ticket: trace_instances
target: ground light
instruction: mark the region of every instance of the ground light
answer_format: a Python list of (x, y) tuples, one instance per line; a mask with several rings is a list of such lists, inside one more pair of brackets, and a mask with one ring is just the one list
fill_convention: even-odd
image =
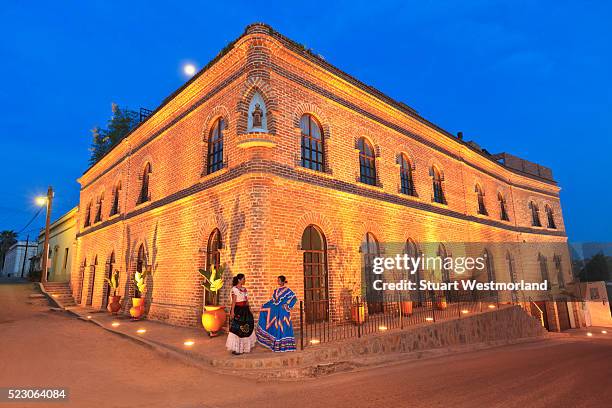
[(146, 333), (146, 329), (141, 329), (143, 328), (139, 329), (136, 331), (138, 334), (142, 334)]
[(470, 313), (469, 312), (469, 311), (465, 309), (460, 312), (464, 314)]
[(603, 334), (607, 334), (607, 331), (606, 330), (602, 330), (601, 333)]
[(495, 305), (490, 304), (489, 306), (488, 304), (488, 308), (493, 309), (495, 308)]
[(387, 326), (381, 325), (380, 327), (379, 325), (379, 330), (382, 331), (384, 331), (388, 329)]
[(184, 346), (189, 347), (193, 346), (196, 343), (192, 340), (187, 340), (183, 342)]
[(310, 344), (315, 345), (320, 343), (320, 340), (316, 339), (311, 339), (310, 342)]
[(588, 332), (585, 334), (589, 337), (592, 337), (594, 335), (590, 332)]
[(424, 319), (427, 321), (431, 321), (435, 320), (431, 317), (428, 317)]
[(93, 316), (89, 315), (88, 314), (87, 319), (91, 319), (92, 317)]
[(118, 322), (114, 322), (110, 325), (113, 327), (117, 327), (121, 324)]

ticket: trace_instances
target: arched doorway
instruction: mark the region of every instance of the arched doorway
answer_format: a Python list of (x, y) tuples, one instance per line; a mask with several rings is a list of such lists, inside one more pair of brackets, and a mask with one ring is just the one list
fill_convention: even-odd
[[(213, 266), (218, 271), (221, 264), (221, 259), (222, 239), (220, 231), (217, 227), (212, 232), (209, 238), (207, 246), (206, 259), (206, 270), (210, 271)], [(211, 304), (212, 300), (210, 292), (205, 291), (204, 298), (205, 304)]]
[[(144, 271), (146, 264), (146, 260), (145, 249), (143, 244), (141, 244), (138, 249), (137, 255), (136, 268), (135, 272), (141, 273)], [(145, 294), (138, 292), (138, 288), (135, 284), (134, 285), (133, 278), (131, 284), (133, 286), (134, 296), (141, 297)]]
[(373, 282), (379, 278), (379, 276), (373, 273), (374, 259), (380, 256), (380, 246), (378, 241), (371, 232), (366, 233), (362, 247), (363, 251), (364, 270), (366, 286), (366, 295), (369, 314), (379, 313), (383, 312), (383, 301), (382, 292), (374, 289)]
[[(112, 277), (115, 261), (115, 255), (113, 251), (107, 260), (105, 267), (105, 277), (110, 280)], [(111, 288), (107, 281), (104, 281), (101, 308), (103, 311), (108, 305), (108, 300), (110, 296)]]
[(77, 304), (81, 304), (82, 302), (84, 286), (85, 272), (85, 271), (87, 264), (87, 260), (85, 257), (79, 269), (79, 288), (77, 294), (78, 298), (77, 299)]
[(88, 284), (88, 290), (86, 304), (87, 306), (91, 306), (93, 302), (93, 295), (95, 283), (96, 267), (97, 269), (98, 260), (97, 256), (96, 256), (93, 263), (90, 267), (90, 278)]
[(304, 296), (306, 321), (310, 323), (314, 322), (327, 320), (329, 311), (327, 256), (327, 248), (325, 238), (322, 232), (315, 225), (310, 225), (304, 231), (302, 238), (303, 262), (304, 284)]

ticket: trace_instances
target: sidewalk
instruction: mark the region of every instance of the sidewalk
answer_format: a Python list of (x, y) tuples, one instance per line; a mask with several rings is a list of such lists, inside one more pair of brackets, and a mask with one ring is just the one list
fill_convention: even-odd
[(212, 338), (201, 328), (188, 328), (169, 325), (158, 321), (141, 320), (135, 321), (125, 315), (112, 316), (107, 312), (79, 306), (65, 307), (43, 291), (49, 300), (58, 306), (55, 310), (68, 312), (82, 320), (96, 325), (105, 330), (153, 349), (161, 355), (179, 360), (194, 366), (214, 369), (225, 373), (260, 379), (292, 379), (324, 375), (363, 367), (484, 349), (504, 345), (555, 338), (544, 330), (538, 321), (516, 306), (484, 311), (464, 318), (412, 325), (409, 329), (394, 329), (361, 337), (309, 346), (304, 350), (288, 353), (274, 353), (257, 344), (251, 353), (235, 356), (225, 349), (226, 334)]
[(220, 372), (260, 379), (292, 379), (318, 376), (370, 366), (478, 350), (505, 345), (542, 340), (552, 338), (542, 331), (530, 329), (514, 336), (500, 336), (492, 329), (488, 336), (466, 339), (462, 331), (474, 332), (474, 328), (499, 321), (498, 313), (503, 313), (506, 319), (515, 319), (523, 312), (518, 308), (487, 312), (459, 320), (425, 324), (412, 327), (408, 330), (391, 330), (387, 332), (350, 340), (317, 345), (291, 353), (273, 353), (257, 344), (251, 353), (235, 356), (225, 349), (226, 334), (211, 339), (202, 328), (187, 328), (168, 325), (160, 322), (144, 320), (134, 321), (124, 315), (112, 316), (106, 312), (79, 307), (73, 307), (64, 309), (85, 321), (95, 324), (104, 329), (151, 348), (165, 356), (178, 359), (193, 366), (213, 368)]

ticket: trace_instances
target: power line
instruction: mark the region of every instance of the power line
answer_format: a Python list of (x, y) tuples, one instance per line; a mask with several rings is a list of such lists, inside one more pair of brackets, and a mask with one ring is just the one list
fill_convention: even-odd
[(42, 208), (41, 206), (32, 218), (17, 234), (18, 235), (20, 234), (35, 220), (42, 210), (43, 206)]

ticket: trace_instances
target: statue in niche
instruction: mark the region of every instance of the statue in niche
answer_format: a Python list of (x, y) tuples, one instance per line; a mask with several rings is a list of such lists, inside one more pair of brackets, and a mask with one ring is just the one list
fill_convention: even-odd
[(260, 106), (258, 102), (254, 108), (252, 114), (252, 126), (255, 128), (260, 128), (262, 127), (263, 115), (263, 111)]

